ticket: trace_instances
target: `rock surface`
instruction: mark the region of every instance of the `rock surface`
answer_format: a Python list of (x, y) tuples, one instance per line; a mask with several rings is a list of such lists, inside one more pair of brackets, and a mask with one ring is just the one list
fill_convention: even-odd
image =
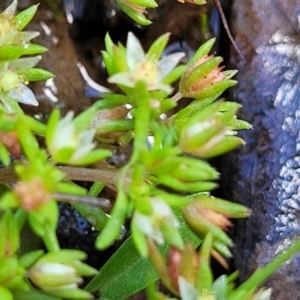
[[(227, 198), (243, 203), (253, 210), (252, 216), (247, 220), (239, 221), (236, 226), (235, 251), (235, 262), (242, 275), (242, 281), (250, 276), (255, 269), (264, 265), (291, 243), (300, 235), (300, 94), (300, 38), (299, 34), (300, 26), (299, 21), (300, 0), (288, 0), (284, 1), (276, 0), (234, 0), (231, 10), (231, 27), (234, 38), (247, 60), (242, 62), (235, 52), (231, 50), (231, 67), (239, 69), (237, 77), (239, 83), (233, 91), (233, 98), (243, 105), (240, 117), (253, 124), (253, 129), (240, 134), (246, 140), (246, 146), (227, 156), (223, 166), (223, 187)], [(300, 255), (298, 255), (287, 263), (267, 282), (267, 286), (273, 286), (272, 299), (280, 300), (285, 299), (300, 299)]]

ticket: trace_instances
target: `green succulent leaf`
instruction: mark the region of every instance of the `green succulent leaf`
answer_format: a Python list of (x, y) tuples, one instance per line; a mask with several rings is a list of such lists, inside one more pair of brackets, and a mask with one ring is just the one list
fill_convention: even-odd
[(203, 240), (200, 250), (199, 254), (200, 262), (201, 262), (198, 270), (197, 282), (196, 283), (197, 290), (204, 293), (211, 291), (213, 280), (213, 276), (210, 264), (210, 257), (212, 248), (213, 238), (211, 233), (208, 233)]
[(29, 213), (29, 218), (28, 216), (29, 223), (32, 229), (39, 237), (43, 237), (47, 235), (47, 231), (50, 230), (55, 231), (56, 229), (59, 213), (57, 203), (53, 201), (50, 201), (49, 203), (36, 210)]
[(124, 4), (121, 0), (117, 0), (117, 2), (120, 8), (131, 18), (136, 22), (141, 25), (150, 25), (152, 22), (147, 19), (144, 15), (144, 14)]
[(149, 8), (154, 8), (158, 6), (155, 0), (129, 0), (129, 2), (130, 2), (137, 5)]
[(22, 72), (23, 77), (24, 75), (24, 80), (27, 81), (33, 82), (34, 81), (46, 80), (54, 77), (54, 74), (48, 71), (38, 68), (32, 68)]
[(182, 80), (180, 83), (180, 89), (185, 89), (189, 90), (192, 85), (200, 81), (218, 66), (223, 60), (221, 57), (212, 57), (198, 66), (197, 66), (192, 70), (188, 74), (187, 76), (183, 76)]
[(0, 158), (1, 164), (2, 162), (4, 166), (9, 166), (10, 162), (10, 155), (8, 151), (5, 146), (1, 143), (0, 144)]
[(14, 60), (20, 57), (23, 53), (23, 46), (19, 45), (5, 45), (1, 47), (0, 48), (0, 60)]
[(155, 40), (150, 47), (146, 55), (147, 59), (152, 59), (155, 61), (159, 60), (166, 46), (170, 36), (170, 33), (166, 33)]
[(24, 10), (17, 15), (16, 14), (15, 19), (18, 25), (20, 31), (24, 29), (30, 22), (36, 13), (37, 11), (38, 5), (34, 5)]
[(98, 237), (96, 241), (96, 247), (99, 249), (104, 249), (111, 245), (112, 243), (120, 237), (121, 229), (121, 228), (126, 216), (126, 209), (128, 200), (127, 196), (123, 190), (121, 189), (118, 194), (116, 201), (116, 203), (111, 213), (111, 217), (107, 220), (107, 223), (105, 227), (101, 233)]
[(187, 123), (186, 122), (190, 120), (190, 115), (191, 117), (194, 113), (198, 113), (206, 107), (213, 103), (220, 95), (220, 92), (216, 94), (211, 96), (203, 99), (196, 99), (193, 101), (186, 107), (182, 109), (176, 114), (173, 116), (169, 118), (168, 122), (173, 123), (180, 125), (179, 127), (183, 127), (181, 126)]
[(187, 65), (189, 67), (193, 65), (195, 63), (200, 59), (206, 55), (210, 52), (216, 40), (217, 39), (213, 38), (211, 39), (210, 39), (200, 46), (196, 52), (193, 56), (189, 61)]
[(233, 80), (223, 80), (205, 88), (202, 90), (190, 93), (190, 96), (199, 99), (203, 99), (208, 98), (215, 95), (220, 95), (227, 89), (236, 85), (237, 83), (237, 81)]
[(19, 264), (23, 267), (27, 269), (31, 267), (44, 253), (44, 251), (42, 250), (35, 250), (37, 251), (32, 251), (27, 253), (23, 255), (19, 258)]
[(180, 79), (182, 75), (186, 72), (187, 68), (185, 65), (182, 65), (175, 67), (172, 71), (163, 78), (162, 82), (166, 84), (171, 84)]
[(201, 157), (208, 158), (217, 156), (231, 151), (235, 149), (240, 146), (245, 144), (244, 140), (236, 136), (224, 136), (223, 139), (208, 152), (204, 154), (201, 154)]
[(22, 53), (22, 55), (30, 55), (41, 54), (49, 50), (45, 47), (40, 45), (34, 44), (29, 43), (23, 50)]
[(9, 289), (6, 288), (2, 286), (0, 286), (0, 298), (3, 300), (14, 300), (14, 298), (12, 294)]

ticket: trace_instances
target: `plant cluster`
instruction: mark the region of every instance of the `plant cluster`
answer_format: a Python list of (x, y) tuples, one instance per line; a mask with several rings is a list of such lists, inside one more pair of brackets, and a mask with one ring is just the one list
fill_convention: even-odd
[[(225, 230), (231, 226), (230, 218), (246, 218), (251, 212), (244, 206), (211, 196), (209, 192), (216, 187), (219, 174), (206, 160), (211, 157), (225, 153), (243, 144), (243, 140), (236, 136), (238, 130), (251, 128), (248, 123), (237, 118), (238, 104), (218, 99), (225, 89), (237, 84), (232, 78), (237, 71), (224, 71), (221, 57), (209, 54), (215, 39), (206, 41), (185, 64), (181, 63), (185, 53), (163, 54), (170, 35), (160, 36), (145, 53), (139, 41), (132, 33), (128, 34), (126, 47), (121, 44), (114, 44), (108, 34), (105, 39), (105, 50), (102, 54), (109, 77), (108, 81), (118, 87), (119, 93), (107, 92), (88, 109), (75, 117), (71, 111), (62, 118), (58, 109), (52, 112), (46, 124), (24, 114), (17, 102), (38, 106), (36, 98), (27, 85), (29, 81), (44, 80), (53, 76), (50, 72), (35, 67), (41, 57), (35, 55), (44, 52), (45, 48), (30, 42), (38, 33), (23, 30), (35, 14), (38, 6), (33, 6), (15, 15), (17, 4), (16, 0), (0, 15), (0, 156), (3, 167), (0, 171), (1, 192), (0, 199), (0, 298), (4, 300), (17, 299), (90, 299), (93, 291), (100, 291), (100, 299), (122, 299), (146, 287), (149, 299), (238, 299), (269, 299), (271, 290), (257, 290), (258, 286), (300, 247), (297, 242), (263, 269), (257, 271), (242, 286), (233, 286), (238, 273), (214, 279), (210, 265), (211, 255), (226, 268), (226, 258), (230, 257), (232, 242)], [(95, 245), (98, 249), (105, 249), (119, 239), (126, 219), (130, 219), (131, 236), (99, 272), (81, 261), (87, 257), (82, 251), (61, 249), (56, 236), (58, 217), (58, 202), (67, 200), (100, 232)], [(149, 22), (144, 16), (145, 8), (157, 6), (153, 0), (118, 0), (120, 7), (135, 20), (145, 25)], [(110, 145), (122, 146), (132, 144), (132, 154), (128, 162), (120, 169), (104, 164), (103, 160), (111, 156)], [(25, 224), (28, 224), (34, 234), (43, 241), (46, 250), (29, 250), (23, 247)], [(107, 203), (97, 196), (106, 184), (116, 187), (117, 195), (108, 217), (106, 213)], [(160, 278), (173, 296), (163, 294), (157, 290), (155, 282)], [(191, 98), (190, 104), (176, 113), (174, 109), (182, 97)], [(74, 183), (72, 179), (79, 179), (93, 182), (90, 191)], [(80, 286), (83, 276), (95, 276), (84, 290)], [(179, 80), (178, 92), (171, 85)], [(116, 289), (121, 280), (124, 289)], [(40, 146), (38, 139), (44, 139), (44, 146)], [(200, 251), (194, 250), (201, 244)]]

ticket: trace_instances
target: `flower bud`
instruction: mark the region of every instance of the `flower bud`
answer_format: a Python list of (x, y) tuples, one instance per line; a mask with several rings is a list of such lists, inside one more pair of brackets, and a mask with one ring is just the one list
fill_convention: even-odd
[(89, 129), (78, 132), (73, 121), (74, 112), (69, 112), (65, 117), (60, 120), (60, 113), (56, 110), (51, 115), (48, 121), (46, 136), (46, 141), (48, 148), (53, 160), (57, 163), (67, 163), (75, 165), (81, 165), (94, 163), (110, 155), (110, 151), (101, 149), (93, 150), (96, 145), (93, 142), (94, 135), (96, 131), (95, 129)]
[(182, 209), (182, 213), (187, 223), (192, 230), (198, 235), (203, 238), (207, 233), (211, 232), (214, 239), (219, 241), (228, 246), (232, 246), (232, 242), (228, 235), (222, 230), (225, 230), (231, 226), (231, 222), (229, 221), (228, 216), (218, 212), (213, 209), (208, 209), (201, 205), (201, 201), (195, 201)]
[(31, 211), (39, 208), (50, 201), (51, 199), (51, 194), (47, 190), (44, 183), (41, 178), (37, 177), (36, 177), (28, 181), (21, 181), (16, 184), (15, 188), (15, 192), (23, 208), (28, 211)]
[(17, 158), (20, 158), (21, 154), (21, 147), (18, 140), (18, 136), (16, 132), (4, 132), (0, 130), (0, 140), (4, 145), (9, 152), (11, 154)]
[(77, 285), (83, 281), (81, 276), (87, 276), (94, 275), (97, 271), (87, 265), (83, 264), (80, 260), (86, 257), (83, 252), (75, 250), (61, 250), (56, 252), (50, 252), (41, 257), (27, 273), (27, 277), (36, 285), (43, 290), (50, 294), (58, 297), (69, 298), (86, 299), (90, 298), (90, 294), (79, 289)]
[(183, 277), (186, 280), (193, 285), (195, 284), (196, 280), (197, 271), (199, 266), (199, 258), (194, 249), (192, 244), (188, 243), (183, 250), (179, 250), (178, 248), (171, 246), (167, 258), (167, 263), (169, 275), (172, 283), (175, 289), (179, 291), (179, 277)]
[(76, 271), (73, 267), (60, 263), (50, 262), (48, 263), (40, 263), (34, 265), (30, 270), (27, 275), (34, 284), (43, 289), (56, 288), (61, 289), (72, 284), (76, 285), (82, 282), (82, 278), (78, 276)]
[[(32, 6), (15, 16), (17, 5), (17, 0), (14, 0), (6, 10), (0, 14), (0, 26), (1, 30), (0, 35), (0, 58), (1, 62), (0, 71), (0, 92), (2, 92), (1, 100), (9, 112), (14, 111), (17, 109), (13, 103), (12, 105), (12, 100), (31, 105), (37, 106), (38, 103), (32, 91), (27, 87), (28, 81), (42, 80), (53, 77), (52, 73), (39, 69), (33, 69), (40, 58), (31, 57), (25, 58), (19, 58), (23, 55), (31, 55), (45, 52), (46, 48), (38, 45), (31, 44), (29, 41), (39, 35), (39, 33), (34, 31), (22, 31), (23, 28), (30, 22), (37, 10), (37, 5)], [(26, 61), (30, 62), (26, 64)]]
[(220, 57), (215, 57), (212, 55), (207, 55), (211, 48), (213, 44), (213, 40), (209, 40), (199, 48), (195, 55), (191, 59), (188, 68), (182, 77), (180, 82), (179, 89), (180, 96), (183, 97), (198, 98), (196, 99), (206, 98), (216, 94), (220, 95), (224, 90), (236, 84), (236, 81), (230, 80), (237, 72), (234, 70), (222, 72), (223, 68), (218, 65), (224, 60)]
[(147, 20), (147, 19), (144, 15), (145, 12), (146, 14), (146, 8), (153, 8), (157, 7), (157, 3), (153, 0), (142, 1), (138, 0), (117, 0), (117, 2), (120, 8), (130, 17), (135, 21), (140, 24), (143, 25), (148, 25), (152, 23), (151, 21)]
[(134, 213), (131, 225), (132, 235), (134, 241), (137, 246), (138, 244), (138, 249), (142, 255), (147, 256), (148, 254), (145, 248), (145, 241), (146, 237), (152, 239), (158, 243), (158, 244), (162, 244), (166, 241), (171, 244), (176, 246), (179, 248), (183, 247), (183, 242), (181, 237), (178, 231), (179, 223), (176, 217), (175, 217), (171, 208), (164, 200), (157, 197), (151, 197), (149, 203), (149, 212), (143, 213), (137, 210)]
[(209, 269), (211, 245), (211, 235), (209, 239), (205, 238), (202, 244), (201, 249), (199, 254), (195, 251), (194, 247), (191, 243), (187, 243), (183, 249), (179, 249), (175, 247), (171, 246), (168, 252), (166, 261), (163, 257), (152, 240), (148, 240), (149, 257), (161, 279), (165, 286), (173, 293), (181, 297), (181, 299), (215, 299), (207, 297), (213, 294), (211, 293), (212, 279), (212, 275)]

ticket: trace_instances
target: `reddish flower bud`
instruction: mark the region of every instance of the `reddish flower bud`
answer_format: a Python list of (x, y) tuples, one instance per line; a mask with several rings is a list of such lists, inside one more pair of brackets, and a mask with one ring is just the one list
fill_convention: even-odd
[(19, 142), (18, 137), (16, 132), (6, 132), (0, 131), (0, 140), (11, 154), (17, 158), (20, 158), (21, 154), (21, 148)]
[(15, 187), (15, 192), (21, 203), (21, 205), (25, 210), (30, 211), (34, 210), (42, 206), (48, 202), (49, 200), (50, 202), (51, 197), (50, 193), (46, 190), (44, 183), (41, 178), (35, 177), (37, 178), (34, 178), (30, 181), (17, 183)]
[(169, 251), (167, 259), (168, 270), (170, 279), (173, 286), (176, 290), (179, 290), (178, 282), (179, 272), (179, 267), (182, 257), (182, 252), (177, 248), (172, 246)]

